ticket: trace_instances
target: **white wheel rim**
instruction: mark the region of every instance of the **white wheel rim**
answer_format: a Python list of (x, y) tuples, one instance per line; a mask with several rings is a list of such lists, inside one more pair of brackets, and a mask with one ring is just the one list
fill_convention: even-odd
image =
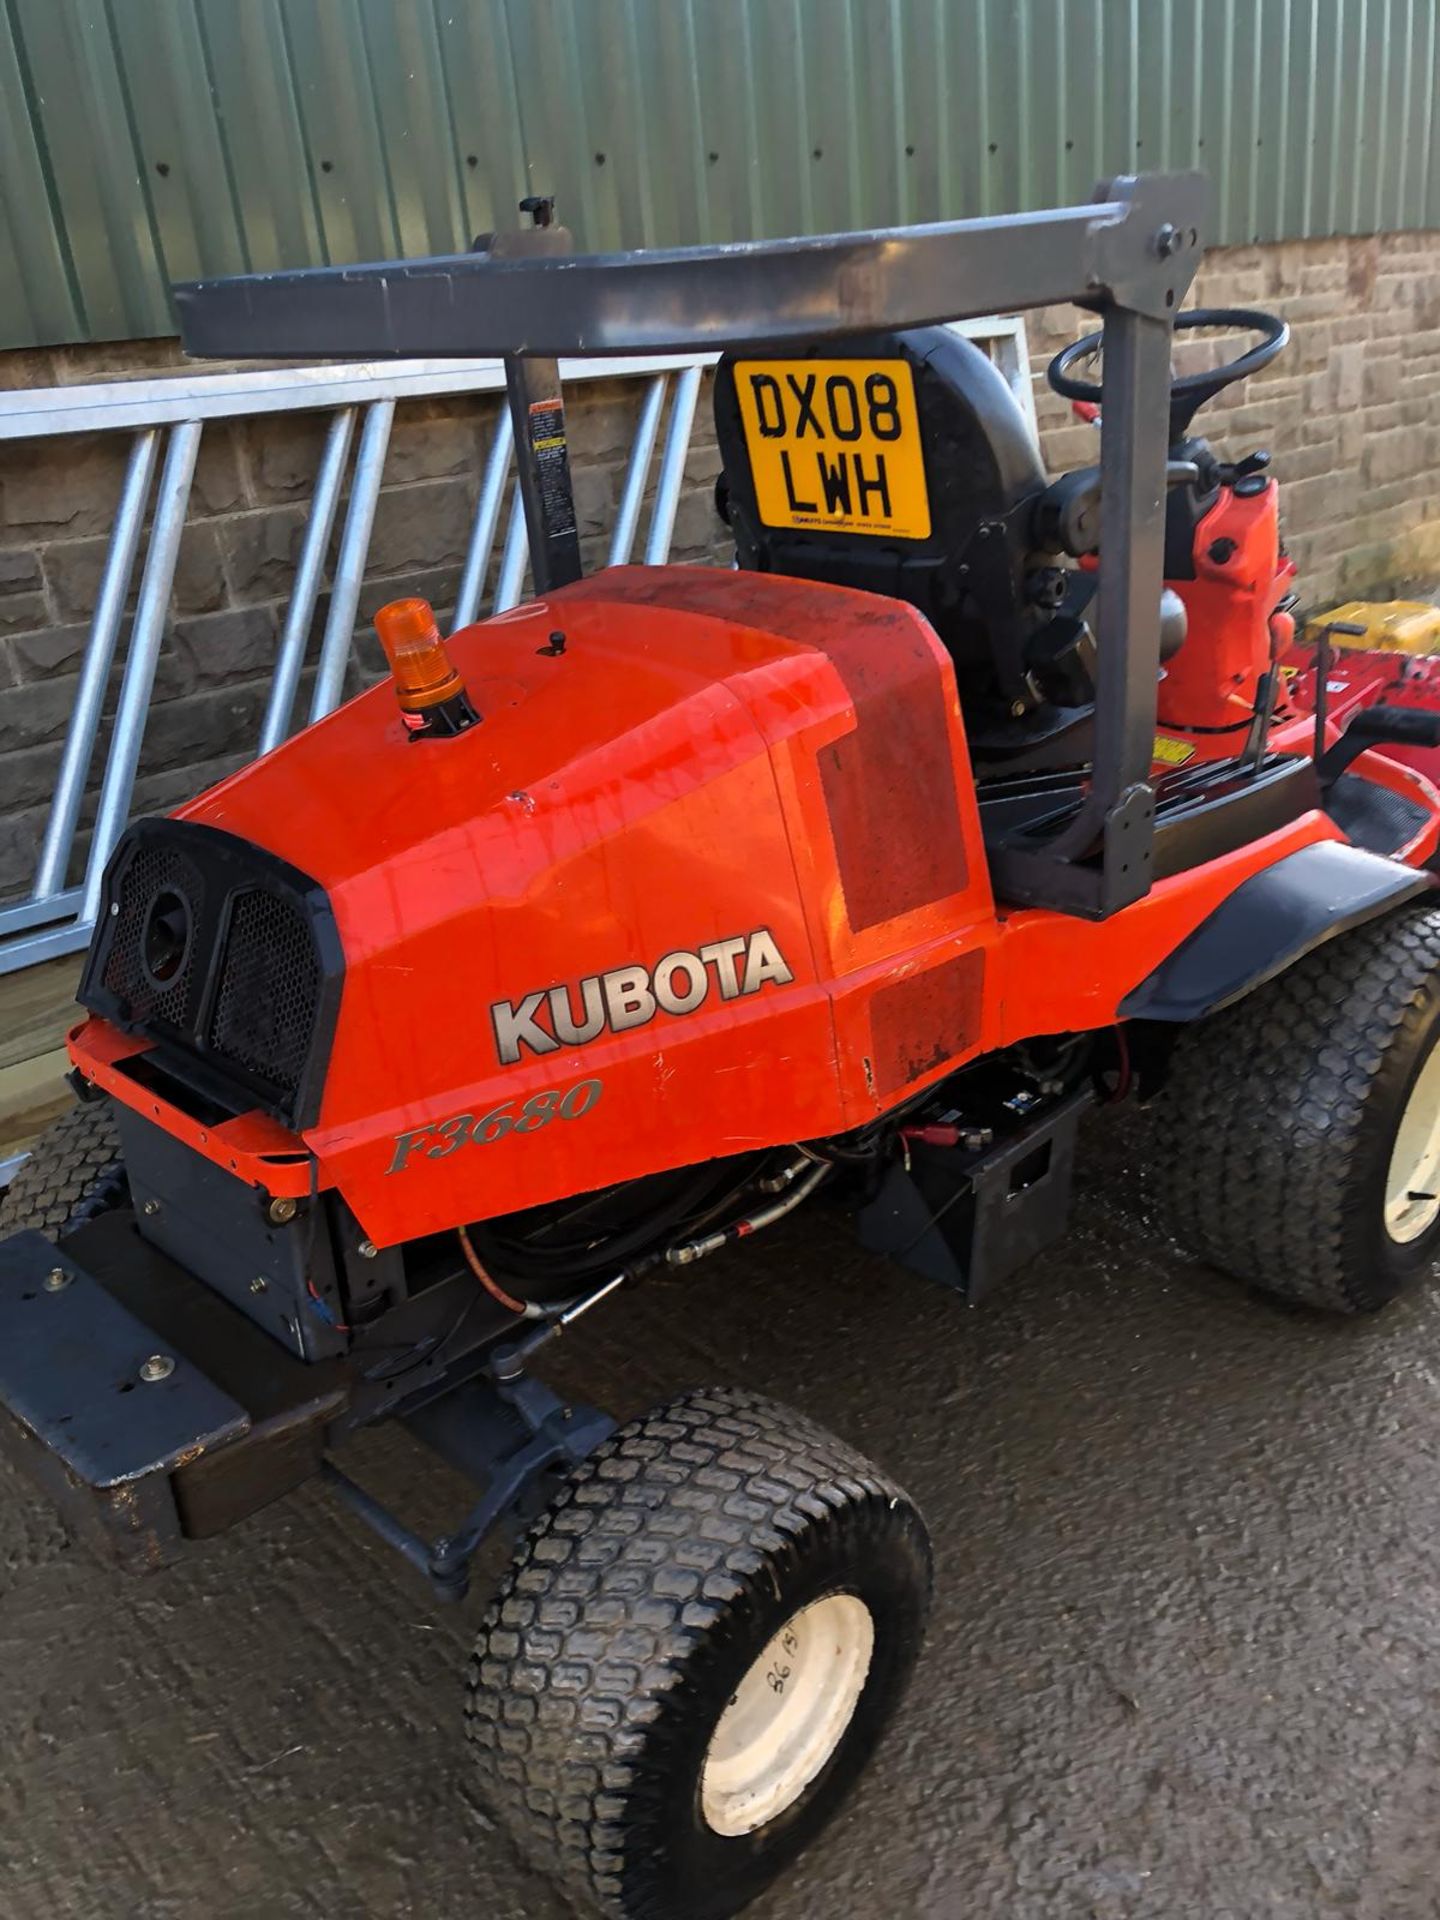
[(708, 1747), (702, 1775), (702, 1811), (710, 1828), (724, 1837), (753, 1833), (794, 1803), (833, 1755), (851, 1721), (868, 1676), (874, 1648), (874, 1622), (868, 1606), (852, 1594), (835, 1594), (809, 1604), (792, 1615), (747, 1671), (715, 1729)]
[(1422, 1235), (1440, 1215), (1440, 1045), (1435, 1046), (1411, 1089), (1397, 1132), (1387, 1177), (1385, 1225), (1392, 1240), (1403, 1245)]

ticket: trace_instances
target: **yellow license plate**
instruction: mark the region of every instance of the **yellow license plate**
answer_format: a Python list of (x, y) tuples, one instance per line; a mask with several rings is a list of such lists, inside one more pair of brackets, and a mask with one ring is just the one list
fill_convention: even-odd
[(931, 522), (912, 370), (905, 360), (810, 359), (794, 361), (742, 361), (734, 371), (760, 518), (767, 526), (919, 539), (930, 536)]

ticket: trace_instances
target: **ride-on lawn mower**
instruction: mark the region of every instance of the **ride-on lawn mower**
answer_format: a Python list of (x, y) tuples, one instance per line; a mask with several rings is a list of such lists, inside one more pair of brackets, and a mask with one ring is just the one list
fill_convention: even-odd
[[(112, 1560), (150, 1568), (316, 1475), (450, 1598), (492, 1527), (515, 1526), (522, 1541), (480, 1628), (464, 1710), (481, 1791), (528, 1855), (580, 1903), (632, 1920), (732, 1914), (818, 1832), (863, 1764), (917, 1660), (931, 1575), (923, 1520), (885, 1473), (801, 1416), (742, 1390), (706, 1386), (622, 1428), (547, 1391), (531, 1364), (622, 1286), (667, 1283), (681, 1312), (688, 1269), (828, 1190), (852, 1209), (863, 1242), (975, 1302), (1064, 1232), (1077, 1127), (1089, 1108), (1135, 1093), (1155, 1102), (1153, 1180), (1181, 1240), (1246, 1281), (1311, 1307), (1367, 1312), (1429, 1272), (1440, 1238), (1440, 911), (1430, 897), (1440, 801), (1423, 770), (1440, 739), (1426, 667), (1297, 651), (1267, 456), (1223, 462), (1193, 428), (1200, 404), (1280, 351), (1286, 329), (1267, 315), (1179, 311), (1200, 256), (1201, 182), (1181, 176), (1119, 180), (1072, 209), (874, 234), (606, 257), (576, 256), (538, 203), (533, 228), (460, 257), (199, 283), (179, 290), (188, 349), (220, 357), (505, 354), (536, 599), (443, 641), (423, 602), (396, 602), (376, 620), (393, 676), (170, 818), (138, 821), (114, 854), (70, 1045), (82, 1105), (42, 1142), (8, 1198), (0, 1266), (0, 1397), (11, 1447)], [(581, 579), (556, 355), (709, 350), (737, 569), (621, 568)], [(1049, 480), (1001, 375), (941, 321), (1074, 299), (1103, 326), (1051, 367), (1055, 386), (1102, 411), (1099, 465)], [(478, 1502), (445, 1539), (423, 1541), (334, 1464), (347, 1434), (394, 1417), (475, 1476)], [(1261, 343), (1228, 365), (1169, 380), (1174, 327), (1258, 327)]]

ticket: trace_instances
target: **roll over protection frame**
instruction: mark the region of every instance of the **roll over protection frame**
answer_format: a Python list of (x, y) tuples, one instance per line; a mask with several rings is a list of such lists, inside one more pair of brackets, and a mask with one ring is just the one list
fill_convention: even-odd
[(994, 884), (1005, 898), (1103, 918), (1149, 891), (1156, 829), (1151, 767), (1159, 660), (1170, 344), (1173, 321), (1199, 265), (1206, 185), (1198, 172), (1121, 177), (1098, 188), (1094, 201), (1070, 208), (839, 235), (586, 256), (557, 250), (556, 229), (535, 229), (473, 254), (191, 281), (176, 288), (184, 348), (193, 355), (238, 358), (504, 356), (536, 590), (541, 595), (579, 573), (556, 359), (564, 357), (712, 350), (759, 342), (775, 345), (939, 322), (1072, 301), (1100, 315), (1104, 337), (1100, 533), (1105, 566), (1098, 594), (1098, 671), (1092, 783), (1077, 811), (1047, 839), (1020, 839), (990, 847)]

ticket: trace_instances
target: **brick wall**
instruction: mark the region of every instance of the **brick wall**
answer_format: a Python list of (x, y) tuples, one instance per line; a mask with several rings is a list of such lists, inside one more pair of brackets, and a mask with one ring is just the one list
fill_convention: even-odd
[[(1306, 605), (1399, 587), (1429, 588), (1440, 572), (1440, 234), (1307, 241), (1214, 253), (1200, 275), (1198, 301), (1276, 307), (1292, 321), (1295, 344), (1275, 365), (1207, 410), (1207, 430), (1229, 452), (1269, 445), (1282, 483), (1286, 530)], [(324, 424), (317, 415), (206, 427), (136, 794), (138, 810), (171, 806), (246, 759), (258, 730)], [(121, 476), (124, 446), (98, 439), (0, 445), (0, 897), (23, 889), (32, 873)], [(424, 592), (444, 614), (452, 603), (496, 402), (413, 403), (397, 411), (360, 618), (399, 593)], [(576, 495), (588, 565), (602, 561), (639, 389), (609, 382), (577, 387), (569, 398)], [(0, 390), (164, 370), (180, 364), (172, 343), (0, 355)], [(717, 460), (703, 397), (673, 548), (678, 559), (726, 558), (725, 534), (710, 505)], [(1041, 383), (1041, 429), (1052, 470), (1093, 460), (1097, 441)], [(1068, 307), (1029, 316), (1036, 370), (1085, 323)], [(378, 669), (369, 629), (358, 638), (352, 685)]]

